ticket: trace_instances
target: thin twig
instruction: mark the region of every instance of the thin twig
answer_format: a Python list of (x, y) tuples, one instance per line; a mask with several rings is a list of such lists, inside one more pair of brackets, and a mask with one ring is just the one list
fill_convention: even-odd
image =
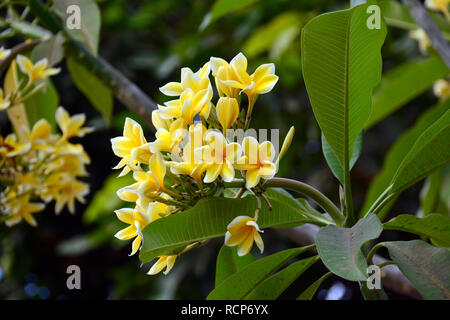
[(23, 52), (31, 49), (35, 47), (40, 41), (38, 40), (33, 40), (31, 41), (27, 41), (15, 46), (11, 50), (10, 54), (5, 59), (1, 60), (0, 61), (0, 73), (2, 73), (15, 57), (19, 54)]
[(425, 32), (431, 43), (433, 47), (449, 68), (450, 68), (450, 46), (445, 38), (428, 14), (426, 9), (423, 6), (418, 0), (401, 0), (407, 8), (409, 12), (412, 17), (416, 22)]

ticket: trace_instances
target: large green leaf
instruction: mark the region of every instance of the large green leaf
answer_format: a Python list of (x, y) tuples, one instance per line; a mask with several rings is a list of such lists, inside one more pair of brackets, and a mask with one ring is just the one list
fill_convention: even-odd
[(247, 300), (272, 300), (277, 299), (290, 284), (294, 281), (305, 271), (314, 263), (319, 260), (319, 256), (315, 256), (295, 262), (290, 265), (277, 273), (269, 277), (255, 287), (244, 299)]
[(427, 176), (432, 172), (450, 163), (450, 109), (428, 128), (419, 137), (401, 164), (393, 180), (392, 193), (399, 192)]
[(70, 36), (83, 43), (90, 52), (96, 56), (98, 52), (99, 39), (101, 20), (100, 11), (98, 6), (95, 1), (91, 0), (53, 0), (53, 9), (63, 21), (65, 26), (68, 18), (69, 18), (73, 15), (67, 13), (67, 8), (71, 5), (77, 5), (80, 9), (80, 29), (66, 29)]
[(25, 101), (25, 105), (27, 116), (31, 126), (35, 124), (38, 120), (42, 119), (46, 119), (50, 124), (53, 131), (56, 129), (56, 125), (55, 114), (57, 109), (59, 105), (59, 95), (52, 82), (51, 79), (46, 79), (47, 83), (45, 87), (33, 95)]
[(313, 283), (304, 291), (297, 297), (297, 300), (312, 300), (316, 292), (320, 286), (332, 273), (330, 272), (328, 272), (320, 278)]
[[(220, 198), (206, 198), (201, 200), (192, 208), (180, 213), (157, 220), (145, 227), (143, 231), (144, 241), (140, 254), (141, 262), (147, 262), (161, 255), (177, 253), (187, 245), (200, 240), (221, 237), (226, 233), (228, 224), (237, 216), (244, 215), (253, 216), (257, 206), (257, 202), (254, 196), (248, 196), (240, 199)], [(264, 204), (259, 215), (258, 224), (262, 229), (272, 227), (276, 228), (302, 224), (308, 221), (303, 214), (303, 210), (297, 201), (275, 191), (265, 192), (273, 207), (270, 212)]]
[(421, 115), (415, 124), (401, 135), (396, 141), (390, 149), (385, 159), (381, 170), (371, 184), (368, 192), (361, 212), (366, 213), (372, 204), (389, 186), (402, 161), (414, 144), (417, 139), (425, 130), (428, 127), (441, 117), (446, 111), (450, 109), (450, 100), (447, 100), (431, 108)]
[(237, 251), (237, 247), (231, 247), (223, 245), (219, 252), (218, 257), (217, 255), (216, 270), (215, 285), (216, 287), (226, 279), (233, 274), (240, 270), (247, 265), (255, 261), (253, 257), (250, 253), (244, 256), (238, 256)]
[(364, 281), (368, 278), (366, 274), (367, 264), (366, 260), (360, 248), (363, 244), (370, 240), (375, 239), (379, 236), (382, 231), (382, 224), (375, 215), (372, 214), (360, 220), (351, 228), (343, 228), (331, 225), (320, 229), (315, 238), (318, 252), (323, 262), (331, 272), (345, 279), (353, 281)]
[(29, 38), (34, 38), (44, 40), (50, 39), (52, 35), (49, 31), (43, 28), (38, 25), (29, 23), (24, 21), (9, 21), (9, 24), (12, 29), (24, 35)]
[(334, 152), (342, 167), (346, 168), (353, 153), (353, 149), (357, 136), (362, 130), (370, 114), (372, 90), (380, 80), (382, 63), (380, 50), (386, 34), (386, 27), (383, 20), (379, 29), (368, 29), (366, 22), (369, 16), (366, 12), (368, 4), (356, 6), (352, 9), (323, 14), (311, 20), (304, 28), (302, 32), (302, 56), (303, 74), (308, 93), (315, 116), (324, 135), (331, 148)]
[(448, 75), (450, 70), (439, 56), (432, 56), (428, 58), (420, 58), (406, 62), (382, 75), (381, 83), (374, 89), (372, 112), (369, 119), (365, 125), (366, 129), (370, 128), (389, 115), (398, 109), (407, 102), (421, 94), (431, 87), (435, 81)]
[(438, 240), (442, 244), (450, 248), (450, 219), (440, 214), (431, 214), (424, 218), (419, 218), (413, 215), (407, 214), (402, 214), (383, 224), (384, 229), (389, 230), (395, 230), (408, 232)]
[(420, 207), (416, 215), (419, 217), (423, 217), (429, 215), (430, 213), (437, 212), (444, 214), (447, 214), (448, 208), (442, 205), (440, 194), (443, 184), (443, 180), (444, 176), (443, 173), (444, 169), (435, 172), (428, 177), (425, 181), (420, 194)]
[[(385, 0), (383, 1), (377, 1), (382, 13), (388, 25), (391, 26), (403, 29), (410, 30), (418, 29), (419, 27), (409, 13), (408, 9), (399, 2), (391, 0)], [(434, 11), (428, 11), (429, 15), (447, 39), (450, 40), (450, 25), (442, 14)]]
[[(335, 177), (344, 185), (344, 170), (338, 160), (336, 156), (326, 140), (322, 132), (321, 137), (322, 147), (322, 151), (327, 163)], [(350, 161), (349, 168), (350, 169), (353, 167), (360, 155), (362, 148), (363, 136), (362, 131), (356, 139), (352, 157)]]
[(107, 87), (94, 75), (81, 64), (71, 58), (67, 58), (66, 63), (73, 81), (77, 88), (81, 91), (97, 110), (101, 113), (107, 124), (110, 124), (113, 108), (113, 98), (110, 89)]
[(306, 248), (293, 248), (276, 253), (264, 258), (259, 259), (243, 268), (226, 279), (209, 294), (207, 298), (209, 300), (221, 300), (242, 299), (247, 295), (259, 284), (291, 259), (303, 252)]
[(385, 242), (384, 244), (389, 251), (390, 257), (398, 266), (401, 271), (412, 283), (422, 295), (426, 299), (435, 300), (433, 299), (445, 300), (450, 300), (450, 251), (446, 248), (437, 248), (432, 246), (421, 240), (415, 240), (411, 241), (405, 241)]

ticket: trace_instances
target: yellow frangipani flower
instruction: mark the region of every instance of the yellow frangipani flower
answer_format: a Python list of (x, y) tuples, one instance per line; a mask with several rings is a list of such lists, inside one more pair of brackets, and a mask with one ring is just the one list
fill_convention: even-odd
[(134, 168), (140, 163), (148, 163), (151, 155), (150, 146), (144, 137), (142, 127), (135, 121), (129, 118), (126, 118), (124, 127), (123, 136), (111, 139), (112, 148), (115, 155), (123, 159), (112, 169), (119, 169), (124, 168), (119, 175), (120, 176), (126, 175), (131, 170), (130, 167)]
[(165, 255), (157, 257), (159, 258), (157, 262), (153, 265), (147, 274), (152, 275), (158, 274), (160, 272), (165, 268), (167, 269), (163, 272), (166, 276), (167, 275), (173, 267), (178, 256), (179, 255)]
[(428, 8), (432, 10), (439, 11), (443, 13), (447, 19), (450, 19), (450, 15), (449, 12), (448, 7), (450, 3), (450, 0), (425, 0), (425, 6)]
[(431, 45), (431, 43), (423, 29), (419, 28), (420, 29), (413, 30), (409, 32), (409, 36), (413, 39), (417, 40), (418, 41), (419, 49), (422, 54), (427, 54), (428, 50), (428, 49)]
[(11, 51), (10, 49), (6, 49), (2, 46), (1, 48), (0, 46), (0, 60), (1, 60), (7, 57), (7, 55), (8, 57)]
[(31, 150), (54, 150), (54, 147), (52, 147), (50, 142), (51, 134), (51, 127), (46, 119), (39, 119), (34, 125), (30, 132), (29, 127), (22, 127), (22, 137), (25, 137), (25, 140), (31, 143)]
[(2, 156), (9, 157), (13, 157), (27, 153), (30, 149), (31, 147), (31, 143), (27, 142), (18, 142), (15, 134), (11, 133), (4, 139), (0, 135), (0, 155)]
[(71, 214), (75, 213), (75, 199), (82, 203), (86, 203), (84, 198), (89, 192), (89, 185), (76, 179), (68, 173), (56, 172), (48, 177), (45, 181), (46, 191), (40, 196), (47, 202), (51, 200), (55, 200), (55, 213), (58, 214), (61, 212), (66, 204)]
[(249, 253), (253, 245), (254, 241), (262, 253), (264, 249), (264, 244), (262, 239), (259, 233), (264, 231), (260, 230), (255, 218), (253, 218), (246, 216), (239, 216), (234, 218), (231, 222), (227, 227), (227, 231), (225, 235), (225, 245), (232, 247), (233, 246), (238, 246), (238, 255), (243, 256)]
[(210, 183), (216, 180), (219, 174), (225, 182), (231, 182), (235, 176), (235, 171), (233, 165), (237, 158), (239, 158), (241, 154), (241, 146), (236, 143), (228, 143), (224, 136), (220, 132), (214, 131), (210, 131), (206, 136), (206, 141), (207, 145), (195, 149), (195, 154), (197, 158), (207, 163), (206, 174), (204, 178), (204, 183)]
[(272, 143), (268, 141), (258, 144), (258, 141), (253, 137), (249, 136), (244, 138), (242, 144), (244, 156), (240, 158), (234, 166), (237, 169), (242, 170), (246, 170), (246, 188), (253, 188), (258, 184), (261, 178), (266, 179), (270, 179), (277, 173), (277, 166), (274, 162), (275, 153), (275, 149)]
[(164, 178), (166, 173), (166, 167), (165, 162), (163, 158), (160, 153), (156, 153), (151, 156), (149, 163), (149, 171), (134, 171), (133, 176), (137, 182), (129, 186), (128, 185), (128, 190), (136, 192), (140, 198), (150, 197), (154, 194), (161, 191), (165, 190), (164, 182)]
[(443, 100), (450, 98), (450, 81), (445, 79), (440, 79), (434, 83), (433, 90), (435, 95), (439, 98)]
[(158, 257), (158, 261), (153, 265), (147, 274), (152, 275), (158, 274), (160, 272), (165, 268), (167, 269), (163, 272), (166, 276), (167, 275), (173, 267), (178, 256), (186, 252), (199, 245), (199, 241), (189, 245), (181, 252), (175, 255), (166, 255), (160, 256)]
[(127, 208), (123, 208), (115, 211), (116, 214), (119, 220), (125, 223), (129, 224), (129, 226), (121, 230), (114, 235), (120, 240), (127, 240), (135, 238), (132, 243), (132, 251), (130, 254), (130, 256), (135, 254), (139, 249), (141, 245), (142, 241), (142, 229), (146, 226), (151, 222), (150, 217), (136, 209)]
[(207, 164), (199, 159), (195, 155), (195, 149), (202, 147), (205, 143), (204, 136), (206, 133), (206, 128), (203, 124), (199, 123), (189, 127), (189, 131), (188, 140), (187, 144), (183, 147), (183, 151), (182, 158), (180, 162), (169, 162), (168, 164), (172, 173), (180, 175), (189, 175), (197, 181), (201, 181), (202, 174), (206, 169)]
[(9, 97), (5, 96), (2, 89), (0, 87), (0, 112), (5, 110), (10, 106), (11, 102), (9, 99)]
[(44, 79), (55, 74), (59, 73), (60, 69), (58, 68), (48, 68), (48, 60), (45, 58), (40, 60), (34, 64), (32, 62), (29, 58), (19, 54), (17, 57), (17, 62), (21, 70), (28, 75), (30, 84), (37, 80)]
[(170, 96), (179, 96), (179, 99), (166, 102), (164, 106), (158, 106), (161, 117), (166, 119), (183, 118), (187, 124), (192, 124), (194, 117), (198, 114), (208, 119), (211, 108), (211, 100), (213, 93), (211, 84), (208, 77), (210, 72), (209, 63), (208, 63), (195, 73), (190, 68), (183, 68), (181, 71), (181, 82), (171, 82), (160, 88), (161, 92)]
[(167, 151), (166, 152), (178, 153), (179, 144), (187, 132), (185, 120), (181, 119), (177, 119), (171, 123), (168, 129), (162, 127), (158, 128), (155, 134), (156, 140), (150, 143), (150, 149), (152, 153)]
[(71, 116), (69, 114), (63, 107), (59, 107), (56, 112), (55, 118), (58, 125), (63, 134), (63, 138), (68, 139), (72, 137), (82, 137), (86, 134), (93, 132), (93, 128), (83, 127), (85, 122), (86, 118), (84, 114), (78, 114)]
[(30, 202), (30, 195), (23, 195), (15, 198), (13, 203), (11, 203), (11, 211), (8, 218), (6, 219), (5, 224), (9, 227), (16, 225), (24, 219), (28, 224), (34, 227), (38, 225), (32, 214), (43, 210), (46, 206), (42, 203), (34, 203)]
[[(253, 106), (254, 103), (258, 95), (266, 93), (272, 90), (278, 80), (278, 76), (275, 75), (275, 66), (273, 63), (260, 65), (251, 76), (247, 72), (247, 58), (241, 53), (239, 53), (231, 60), (229, 66), (225, 65), (224, 61), (215, 59), (211, 62), (213, 72), (213, 76), (215, 73), (215, 69), (217, 69), (217, 73), (216, 77), (222, 84), (231, 88), (240, 89), (241, 91), (246, 93), (249, 99), (249, 106)], [(219, 86), (222, 92), (228, 91), (222, 87), (224, 86)], [(229, 97), (235, 97), (235, 95), (226, 95)], [(228, 92), (234, 94), (233, 90)], [(231, 67), (231, 69), (226, 69)]]
[(234, 123), (237, 119), (239, 114), (239, 106), (237, 101), (235, 98), (221, 97), (218, 101), (216, 107), (216, 111), (219, 122), (222, 126), (223, 129), (228, 129), (232, 127)]

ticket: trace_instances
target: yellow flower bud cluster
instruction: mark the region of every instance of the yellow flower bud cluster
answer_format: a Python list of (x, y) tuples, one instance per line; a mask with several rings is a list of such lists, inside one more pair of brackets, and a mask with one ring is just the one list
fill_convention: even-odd
[[(262, 64), (251, 74), (247, 73), (247, 58), (240, 52), (229, 63), (221, 58), (213, 58), (194, 73), (190, 68), (181, 68), (181, 82), (170, 82), (160, 88), (161, 92), (175, 98), (157, 107), (152, 114), (152, 121), (156, 130), (154, 142), (148, 142), (144, 136), (141, 126), (133, 119), (126, 119), (122, 136), (111, 139), (113, 152), (122, 159), (114, 169), (121, 169), (121, 176), (132, 171), (135, 182), (117, 191), (120, 200), (133, 203), (133, 208), (124, 208), (116, 211), (118, 219), (130, 226), (116, 233), (116, 237), (122, 240), (134, 239), (131, 254), (135, 254), (140, 248), (143, 238), (142, 230), (146, 226), (156, 220), (192, 207), (199, 199), (209, 196), (221, 196), (225, 183), (233, 181), (238, 171), (245, 177), (246, 189), (253, 189), (264, 179), (270, 179), (276, 174), (278, 166), (274, 145), (268, 141), (259, 142), (253, 136), (245, 136), (239, 143), (226, 138), (227, 129), (247, 129), (255, 101), (259, 95), (269, 92), (278, 81), (274, 64)], [(242, 221), (247, 227), (236, 227), (242, 223), (234, 220), (235, 227), (229, 228), (229, 232), (243, 230), (249, 233), (242, 245), (246, 247), (239, 252), (243, 254), (249, 251), (254, 239), (262, 249), (262, 242), (255, 217)], [(160, 257), (148, 274), (155, 274), (166, 268), (165, 274), (171, 269), (178, 255)], [(247, 97), (247, 116), (240, 106), (243, 94)], [(219, 97), (214, 105), (214, 91), (210, 79), (211, 74), (214, 79), (215, 86)], [(226, 239), (231, 239), (230, 245), (241, 245), (237, 238), (231, 234)], [(192, 244), (184, 249), (180, 254), (189, 250), (196, 244)]]
[(87, 176), (86, 166), (90, 161), (89, 157), (80, 144), (74, 144), (68, 140), (73, 137), (81, 137), (93, 130), (82, 127), (85, 121), (85, 116), (80, 114), (70, 117), (67, 111), (60, 106), (56, 112), (56, 121), (63, 134), (53, 134), (49, 122), (44, 119), (37, 121), (31, 130), (23, 126), (19, 139), (13, 132), (5, 137), (0, 135), (0, 218), (8, 226), (12, 226), (24, 220), (32, 226), (38, 225), (32, 214), (43, 210), (46, 204), (55, 200), (55, 213), (59, 213), (66, 205), (72, 214), (75, 209), (75, 199), (84, 203), (84, 197), (89, 191), (88, 185), (77, 178)]

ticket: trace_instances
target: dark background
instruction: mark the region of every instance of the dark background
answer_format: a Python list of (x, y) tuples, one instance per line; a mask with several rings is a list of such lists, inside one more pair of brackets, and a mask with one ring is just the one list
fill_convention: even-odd
[[(87, 113), (88, 125), (96, 128), (95, 132), (80, 140), (93, 161), (88, 168), (90, 175), (86, 180), (90, 185), (91, 191), (85, 205), (77, 203), (75, 215), (70, 215), (66, 209), (58, 217), (53, 214), (53, 203), (42, 213), (36, 215), (39, 225), (36, 229), (24, 223), (10, 229), (4, 226), (0, 227), (0, 299), (203, 299), (213, 289), (215, 258), (224, 239), (217, 239), (206, 246), (182, 256), (168, 275), (147, 276), (150, 264), (141, 266), (137, 255), (129, 257), (131, 242), (116, 240), (113, 234), (126, 226), (116, 219), (113, 210), (122, 206), (114, 192), (123, 181), (107, 177), (119, 174), (110, 170), (119, 160), (111, 151), (110, 138), (121, 135), (125, 116), (130, 116), (140, 121), (116, 100), (112, 125), (107, 127), (99, 114), (73, 84), (63, 62), (60, 66), (63, 71), (52, 79), (60, 95), (60, 102), (72, 113)], [(181, 67), (188, 66), (197, 71), (212, 55), (229, 60), (242, 50), (247, 55), (251, 72), (261, 63), (274, 62), (279, 81), (271, 93), (260, 97), (255, 107), (252, 128), (279, 128), (282, 137), (293, 124), (296, 129), (295, 139), (288, 154), (283, 160), (278, 175), (305, 181), (321, 190), (338, 204), (338, 184), (322, 156), (319, 130), (310, 106), (301, 73), (299, 32), (282, 53), (273, 52), (272, 43), (259, 53), (250, 56), (243, 48), (250, 36), (281, 15), (288, 12), (300, 14), (304, 21), (317, 14), (346, 7), (347, 1), (326, 0), (290, 1), (269, 0), (261, 1), (235, 13), (224, 16), (200, 32), (199, 27), (212, 6), (212, 1), (185, 1), (173, 0), (137, 1), (114, 0), (99, 2), (102, 14), (101, 36), (99, 53), (160, 104), (169, 99), (159, 92), (158, 88), (170, 81), (179, 81)], [(354, 199), (357, 211), (361, 206), (369, 184), (379, 170), (388, 149), (401, 133), (412, 124), (423, 111), (437, 101), (430, 90), (365, 133), (362, 154), (352, 171)], [(384, 71), (419, 55), (416, 42), (409, 38), (406, 31), (390, 28), (382, 51)], [(332, 276), (323, 284), (315, 299), (362, 299), (357, 285)], [(390, 216), (400, 213), (414, 213), (418, 208), (418, 199), (421, 183), (404, 192), (390, 212)], [(327, 271), (321, 263), (317, 263), (289, 288), (282, 298), (295, 298), (304, 288)], [(268, 230), (263, 234), (267, 254), (295, 245), (273, 230)], [(79, 265), (82, 273), (82, 290), (71, 290), (66, 289), (66, 267), (73, 264)], [(405, 239), (403, 234), (383, 232), (382, 239)], [(151, 142), (154, 138), (152, 132), (146, 127), (146, 138)], [(409, 298), (387, 291), (390, 297), (396, 299)], [(9, 127), (2, 125), (2, 134), (8, 133)]]

